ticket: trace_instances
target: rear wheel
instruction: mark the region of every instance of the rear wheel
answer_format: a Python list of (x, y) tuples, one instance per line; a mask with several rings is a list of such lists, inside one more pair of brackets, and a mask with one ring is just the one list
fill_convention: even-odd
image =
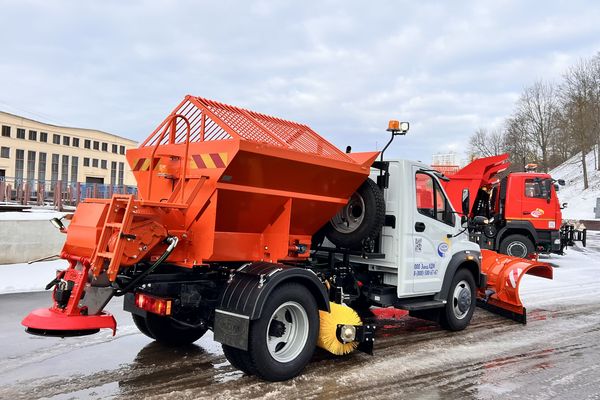
[(239, 359), (249, 371), (266, 380), (273, 381), (280, 381), (289, 379), (298, 375), (310, 360), (315, 350), (319, 331), (319, 316), (318, 309), (315, 299), (307, 288), (299, 284), (290, 283), (279, 286), (271, 293), (259, 319), (251, 323), (247, 353), (243, 353)]
[(523, 235), (518, 234), (514, 234), (507, 237), (501, 242), (500, 249), (501, 253), (516, 257), (525, 258), (530, 254), (531, 254), (535, 251), (534, 246), (531, 240), (527, 237)]
[(153, 339), (155, 339), (148, 329), (147, 325), (146, 324), (146, 319), (136, 314), (132, 314), (132, 318), (136, 326), (140, 331), (140, 332), (149, 337)]
[(248, 375), (254, 375), (255, 373), (251, 368), (251, 364), (249, 360), (248, 352), (226, 345), (221, 345), (225, 356), (230, 363), (233, 367), (240, 370)]
[(206, 332), (208, 328), (193, 328), (184, 326), (174, 321), (169, 317), (162, 317), (148, 312), (146, 318), (140, 318), (144, 320), (147, 331), (142, 330), (136, 321), (135, 315), (134, 320), (141, 332), (154, 339), (158, 342), (170, 346), (180, 346), (190, 344), (201, 338)]
[(440, 325), (444, 328), (453, 331), (457, 331), (465, 329), (470, 322), (476, 305), (475, 296), (475, 281), (473, 275), (469, 270), (463, 268), (458, 270), (453, 278), (448, 295), (445, 308), (440, 313)]

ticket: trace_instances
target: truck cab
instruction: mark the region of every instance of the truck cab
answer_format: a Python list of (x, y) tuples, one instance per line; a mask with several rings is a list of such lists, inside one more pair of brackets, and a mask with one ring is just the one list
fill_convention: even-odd
[[(438, 174), (425, 164), (406, 160), (389, 162), (390, 185), (384, 192), (387, 224), (383, 227), (380, 245), (385, 258), (369, 260), (369, 269), (382, 274), (384, 284), (396, 286), (396, 297), (400, 299), (418, 296), (434, 296), (440, 292), (450, 266), (458, 259), (467, 261), (468, 256), (472, 256), (474, 262), (471, 266), (477, 282), (479, 278), (479, 273), (476, 263), (480, 254), (478, 245), (470, 241), (468, 235), (462, 225), (461, 218), (453, 208), (439, 180)], [(371, 179), (376, 179), (380, 171), (376, 171), (371, 175)]]
[(532, 167), (528, 172), (511, 173), (500, 179), (498, 175), (509, 168), (508, 154), (475, 160), (460, 170), (449, 176), (449, 181), (444, 183), (445, 188), (450, 194), (451, 201), (456, 205), (463, 187), (469, 187), (474, 200), (471, 209), (471, 216), (482, 216), (488, 218), (490, 223), (480, 229), (471, 229), (471, 240), (475, 241), (484, 249), (488, 249), (512, 256), (524, 258), (536, 253), (551, 253), (562, 254), (566, 246), (573, 245), (575, 241), (581, 241), (585, 247), (586, 231), (575, 231), (573, 226), (562, 223), (561, 205), (557, 196), (558, 186), (565, 183), (561, 180), (555, 180), (549, 174), (535, 172)]

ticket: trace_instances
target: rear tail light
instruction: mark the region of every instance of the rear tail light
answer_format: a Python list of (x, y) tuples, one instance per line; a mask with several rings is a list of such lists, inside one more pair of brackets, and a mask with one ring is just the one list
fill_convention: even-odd
[(136, 306), (142, 309), (152, 313), (160, 315), (165, 316), (171, 315), (172, 300), (168, 299), (165, 299), (138, 292), (135, 295), (135, 302)]

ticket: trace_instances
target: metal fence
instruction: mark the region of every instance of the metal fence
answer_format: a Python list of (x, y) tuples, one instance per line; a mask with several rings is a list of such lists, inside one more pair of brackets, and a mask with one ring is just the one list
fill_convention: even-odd
[(113, 194), (132, 194), (137, 196), (137, 187), (125, 185), (114, 185), (74, 182), (64, 182), (60, 180), (51, 182), (47, 182), (35, 180), (25, 180), (1, 177), (0, 180), (0, 202), (7, 203), (13, 203), (24, 205), (52, 206), (59, 210), (63, 210), (65, 206), (76, 206), (82, 201), (88, 198), (111, 198)]

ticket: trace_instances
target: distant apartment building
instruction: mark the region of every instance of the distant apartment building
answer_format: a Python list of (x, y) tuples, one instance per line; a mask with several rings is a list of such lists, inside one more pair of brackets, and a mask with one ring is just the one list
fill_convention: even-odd
[(64, 183), (71, 182), (110, 184), (114, 186), (135, 185), (135, 181), (125, 157), (126, 149), (137, 147), (137, 142), (119, 136), (96, 130), (52, 125), (0, 111), (0, 180), (10, 180), (16, 183), (25, 182), (32, 182), (50, 183), (60, 181)]

